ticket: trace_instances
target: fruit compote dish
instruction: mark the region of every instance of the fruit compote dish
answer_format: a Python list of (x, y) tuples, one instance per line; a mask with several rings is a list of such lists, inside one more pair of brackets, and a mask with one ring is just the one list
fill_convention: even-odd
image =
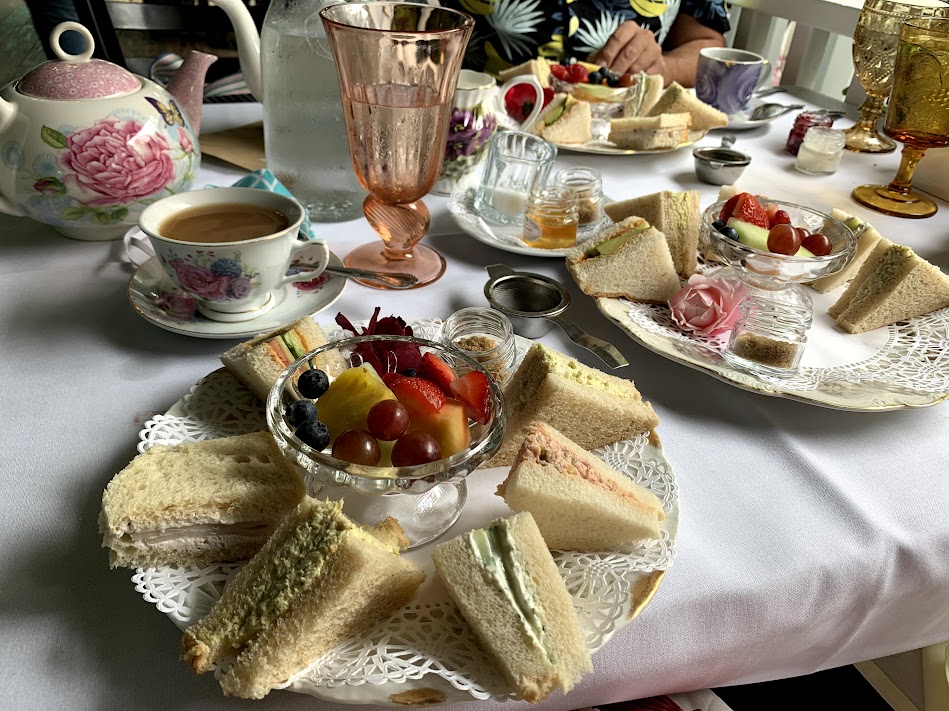
[[(268, 427), (285, 455), (308, 472), (310, 485), (320, 490), (316, 495), (345, 499), (345, 510), (365, 524), (374, 524), (391, 515), (400, 522), (413, 547), (430, 541), (447, 529), (459, 516), (466, 498), (465, 477), (493, 456), (503, 439), (504, 419), (500, 389), (480, 364), (454, 347), (414, 337), (378, 333), (337, 340), (308, 353), (286, 368), (269, 395), (266, 408)], [(312, 364), (334, 349), (351, 365), (334, 376)]]
[(810, 208), (740, 192), (727, 201), (713, 204), (703, 212), (700, 229), (700, 249), (706, 261), (726, 264), (748, 288), (748, 295), (740, 305), (741, 317), (731, 332), (724, 356), (733, 366), (756, 374), (779, 377), (793, 373), (798, 369), (813, 318), (811, 297), (801, 284), (842, 270), (854, 256), (856, 238), (847, 226), (825, 214)]
[(565, 63), (551, 65), (552, 85), (555, 91), (571, 94), (574, 98), (591, 103), (594, 116), (604, 119), (622, 112), (622, 102), (635, 82), (635, 77), (630, 74), (618, 74), (607, 69), (590, 63), (569, 60)]

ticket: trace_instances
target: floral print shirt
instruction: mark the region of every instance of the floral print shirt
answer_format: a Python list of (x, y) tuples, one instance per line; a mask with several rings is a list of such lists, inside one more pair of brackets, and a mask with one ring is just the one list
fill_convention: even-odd
[(725, 0), (441, 0), (440, 4), (461, 10), (473, 16), (475, 25), (466, 53), (465, 67), (494, 73), (539, 56), (558, 61), (567, 56), (582, 59), (603, 46), (615, 30), (625, 21), (633, 20), (654, 32), (658, 43), (662, 44), (678, 14), (689, 14), (704, 25), (723, 33), (730, 29)]

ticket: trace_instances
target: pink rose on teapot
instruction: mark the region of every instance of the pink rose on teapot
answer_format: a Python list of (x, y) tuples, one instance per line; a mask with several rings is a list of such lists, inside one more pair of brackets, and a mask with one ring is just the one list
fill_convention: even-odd
[[(44, 222), (66, 236), (86, 240), (117, 239), (124, 234), (147, 205), (164, 196), (189, 190), (201, 160), (197, 143), (204, 77), (208, 67), (217, 57), (192, 51), (167, 90), (114, 64), (91, 58), (94, 47), (91, 34), (80, 24), (69, 22), (58, 25), (51, 34), (51, 45), (59, 61), (45, 62), (0, 90), (0, 211)], [(58, 45), (61, 34), (71, 29), (86, 37), (86, 51), (70, 56)]]

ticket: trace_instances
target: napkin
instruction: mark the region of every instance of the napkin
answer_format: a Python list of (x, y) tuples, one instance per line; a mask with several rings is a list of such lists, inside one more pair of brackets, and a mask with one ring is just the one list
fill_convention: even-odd
[[(126, 260), (135, 267), (139, 267), (154, 256), (154, 250), (146, 235), (137, 226), (128, 230), (123, 240)], [(233, 183), (231, 187), (247, 187), (271, 191), (295, 199), (291, 193), (269, 169), (260, 169), (252, 172)], [(315, 230), (307, 213), (300, 228), (298, 239), (306, 241), (316, 239)], [(211, 189), (218, 186), (206, 186)]]

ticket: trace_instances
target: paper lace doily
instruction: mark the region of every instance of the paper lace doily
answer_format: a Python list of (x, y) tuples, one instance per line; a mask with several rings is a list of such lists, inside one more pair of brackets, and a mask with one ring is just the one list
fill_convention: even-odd
[[(412, 602), (367, 632), (336, 647), (282, 685), (288, 689), (335, 701), (393, 704), (392, 695), (420, 689), (441, 694), (441, 702), (511, 698), (511, 692), (488, 661), (454, 603), (445, 599)], [(678, 491), (674, 475), (661, 450), (642, 437), (594, 450), (597, 456), (651, 490), (661, 500), (666, 515), (661, 538), (609, 553), (552, 552), (572, 598), (591, 651), (597, 650), (630, 621), (645, 603), (636, 599), (635, 587), (671, 565), (679, 516)], [(230, 374), (220, 369), (203, 378), (171, 411), (148, 420), (140, 434), (139, 452), (156, 444), (177, 444), (266, 429), (262, 405)], [(199, 567), (138, 569), (132, 578), (136, 590), (183, 629), (207, 613), (238, 564)], [(434, 320), (412, 323), (416, 336), (436, 341), (442, 322)], [(518, 339), (518, 361), (531, 342)], [(345, 331), (327, 331), (331, 339), (343, 338)], [(429, 549), (427, 574), (433, 575)]]
[[(745, 373), (730, 366), (721, 355), (728, 338), (706, 339), (685, 335), (674, 323), (667, 305), (642, 304), (620, 299), (596, 299), (600, 310), (646, 347), (672, 359), (706, 371), (726, 381), (757, 392), (782, 396), (829, 407), (851, 410), (878, 410), (928, 406), (949, 398), (949, 308), (879, 329), (886, 336), (872, 335), (883, 343), (869, 355), (856, 356), (852, 361), (828, 367), (802, 367), (793, 375), (778, 377)], [(721, 266), (699, 264), (698, 273), (704, 273)], [(808, 339), (820, 338), (813, 327)], [(862, 334), (846, 336), (856, 343)]]

